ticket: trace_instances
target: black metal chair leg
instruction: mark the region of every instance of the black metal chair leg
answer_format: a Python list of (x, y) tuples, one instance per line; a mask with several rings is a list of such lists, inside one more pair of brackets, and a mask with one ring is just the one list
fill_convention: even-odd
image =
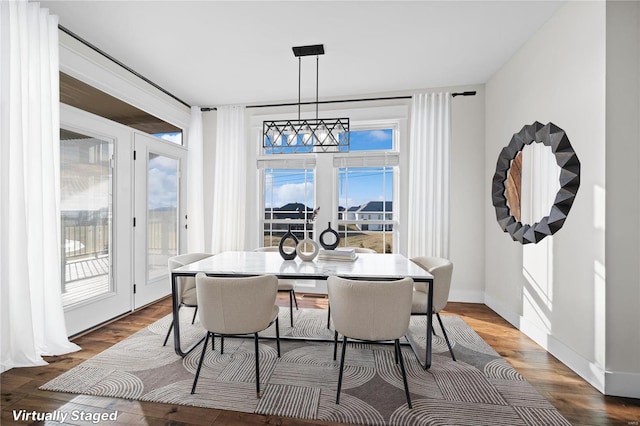
[(194, 394), (199, 376), (202, 366), (205, 355), (209, 337), (211, 333), (209, 332), (208, 331), (205, 339), (201, 356), (198, 365), (194, 380), (192, 387), (191, 394)]
[(443, 332), (444, 337), (449, 349), (453, 361), (456, 361), (456, 359), (449, 340), (447, 334), (440, 316), (438, 312), (436, 315), (440, 325)]
[(281, 355), (280, 346), (280, 341), (279, 326), (279, 322), (277, 316), (275, 321), (276, 329), (276, 335), (277, 351), (278, 357), (279, 359)]
[(339, 404), (340, 396), (342, 381), (344, 365), (345, 353), (346, 349), (347, 337), (343, 336), (342, 348), (341, 355), (340, 369), (339, 374), (337, 391), (336, 402), (336, 404)]
[(298, 310), (298, 307), (297, 298), (294, 290), (292, 289), (291, 291), (293, 295), (293, 299), (296, 307), (296, 310)]
[(293, 295), (292, 297), (293, 292), (291, 291), (289, 291), (290, 307), (290, 322), (292, 328), (293, 326)]
[(330, 304), (328, 304), (328, 308), (327, 325), (327, 329), (330, 329), (330, 315), (331, 311), (330, 308)]
[(220, 335), (220, 341), (221, 350), (220, 352), (222, 356), (224, 349), (224, 335)]
[(395, 344), (397, 352), (399, 355), (401, 372), (402, 374), (406, 397), (408, 405), (409, 408), (412, 409), (412, 405), (410, 396), (408, 388), (408, 384), (403, 359), (403, 357), (400, 346), (399, 339), (395, 339)]
[(256, 381), (256, 392), (257, 398), (261, 398), (260, 390), (259, 371), (259, 352), (258, 337), (258, 333), (254, 333), (255, 351), (255, 359)]
[(168, 340), (172, 330), (173, 330), (173, 326), (174, 324), (173, 320), (172, 320), (163, 344), (165, 347)]
[(334, 362), (336, 360), (337, 352), (338, 333), (337, 331), (334, 331), (334, 347), (333, 358)]
[(394, 357), (396, 366), (398, 364), (399, 352), (399, 345), (395, 345), (394, 343)]
[(192, 324), (196, 323), (195, 322), (196, 317), (198, 309), (198, 308), (196, 305), (194, 312), (192, 320)]

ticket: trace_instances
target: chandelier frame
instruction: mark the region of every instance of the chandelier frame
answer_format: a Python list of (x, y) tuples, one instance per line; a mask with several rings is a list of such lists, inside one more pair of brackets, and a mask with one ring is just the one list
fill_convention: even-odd
[[(349, 135), (350, 125), (349, 118), (318, 118), (318, 111), (319, 100), (318, 93), (319, 56), (324, 54), (324, 45), (315, 45), (292, 47), (294, 54), (298, 59), (298, 119), (280, 120), (263, 120), (263, 147), (268, 154), (291, 153), (307, 153), (311, 152), (326, 153), (349, 152), (350, 146), (350, 139)], [(307, 119), (301, 119), (301, 57), (316, 55), (316, 87), (315, 118)]]

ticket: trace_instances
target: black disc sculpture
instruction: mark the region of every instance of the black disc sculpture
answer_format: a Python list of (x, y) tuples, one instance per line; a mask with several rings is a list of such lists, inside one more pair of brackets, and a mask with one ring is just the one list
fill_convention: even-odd
[[(558, 231), (563, 225), (574, 201), (580, 184), (580, 163), (564, 130), (551, 123), (543, 125), (537, 121), (530, 125), (525, 125), (519, 132), (514, 134), (508, 145), (502, 149), (498, 158), (495, 172), (492, 183), (492, 201), (495, 208), (497, 220), (503, 231), (509, 233), (514, 240), (523, 244), (537, 243), (547, 236), (551, 235)], [(561, 170), (559, 180), (560, 186), (549, 214), (532, 225), (520, 223), (511, 213), (505, 193), (505, 184), (512, 161), (524, 147), (532, 142), (541, 143), (550, 147)]]
[[(322, 246), (325, 250), (333, 250), (337, 248), (340, 242), (340, 238), (339, 234), (335, 230), (331, 228), (331, 222), (328, 222), (328, 228), (321, 232), (319, 237), (319, 241)], [(329, 235), (334, 235), (336, 241), (332, 243), (325, 243), (325, 237)]]

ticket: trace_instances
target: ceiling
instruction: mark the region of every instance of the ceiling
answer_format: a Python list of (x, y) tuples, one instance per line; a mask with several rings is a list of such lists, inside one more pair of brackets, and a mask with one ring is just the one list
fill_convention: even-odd
[[(290, 50), (293, 46), (324, 44), (325, 55), (320, 56), (318, 85), (320, 99), (355, 97), (373, 94), (485, 83), (550, 17), (562, 5), (562, 1), (208, 1), (147, 1), (40, 1), (41, 5), (59, 17), (60, 24), (190, 105), (207, 106), (297, 101), (298, 95), (298, 61)], [(302, 100), (314, 100), (316, 87), (316, 57), (304, 57), (302, 61)]]

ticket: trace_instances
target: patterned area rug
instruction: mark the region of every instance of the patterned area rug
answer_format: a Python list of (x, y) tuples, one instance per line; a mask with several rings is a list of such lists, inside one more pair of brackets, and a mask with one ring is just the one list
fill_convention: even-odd
[[(333, 343), (314, 340), (281, 340), (281, 358), (277, 357), (275, 339), (260, 340), (260, 371), (262, 398), (256, 399), (254, 343), (252, 338), (226, 338), (223, 356), (219, 351), (219, 339), (216, 337), (216, 352), (208, 349), (195, 395), (190, 392), (201, 351), (201, 345), (183, 359), (176, 355), (170, 342), (163, 348), (162, 343), (171, 321), (171, 315), (162, 319), (42, 386), (46, 390), (206, 407), (245, 412), (366, 425), (569, 425), (565, 418), (458, 316), (441, 315), (458, 361), (452, 361), (436, 320), (432, 368), (423, 371), (410, 347), (402, 346), (413, 405), (413, 410), (407, 407), (400, 370), (394, 361), (393, 345), (350, 343), (347, 347), (343, 384), (340, 405), (335, 404), (339, 361), (333, 361)], [(327, 311), (311, 309), (294, 310), (294, 327), (289, 327), (289, 308), (282, 308), (280, 314), (281, 335), (332, 339), (334, 333), (326, 328)], [(198, 340), (205, 334), (198, 322), (191, 326), (192, 309), (182, 308), (181, 313), (183, 347)], [(424, 349), (426, 317), (412, 317), (410, 330), (418, 344)], [(265, 337), (276, 335), (273, 326), (264, 333)]]

